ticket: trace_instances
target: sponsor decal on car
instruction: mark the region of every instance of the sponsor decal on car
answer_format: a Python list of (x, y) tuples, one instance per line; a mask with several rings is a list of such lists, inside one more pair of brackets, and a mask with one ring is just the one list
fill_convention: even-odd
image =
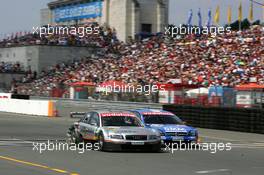
[(141, 114), (146, 115), (174, 115), (174, 114), (167, 112), (144, 112)]
[(114, 117), (118, 116), (125, 117), (135, 117), (135, 115), (130, 113), (101, 113), (101, 117)]
[(184, 128), (176, 127), (166, 127), (164, 128), (166, 132), (186, 132), (188, 131)]

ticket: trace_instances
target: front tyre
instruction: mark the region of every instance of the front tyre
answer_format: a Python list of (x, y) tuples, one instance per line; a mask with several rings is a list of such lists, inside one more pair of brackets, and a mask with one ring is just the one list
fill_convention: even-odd
[(152, 148), (152, 152), (157, 152), (157, 153), (161, 152), (161, 144), (156, 144), (158, 145), (153, 145)]
[(100, 151), (105, 151), (105, 142), (104, 135), (101, 133), (99, 136), (98, 140), (99, 150)]

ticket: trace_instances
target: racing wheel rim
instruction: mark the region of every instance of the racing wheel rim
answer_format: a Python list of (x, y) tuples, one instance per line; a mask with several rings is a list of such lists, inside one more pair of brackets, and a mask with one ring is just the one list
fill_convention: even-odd
[(100, 150), (104, 150), (104, 138), (101, 134), (99, 137), (99, 141), (97, 142), (99, 142), (99, 146)]

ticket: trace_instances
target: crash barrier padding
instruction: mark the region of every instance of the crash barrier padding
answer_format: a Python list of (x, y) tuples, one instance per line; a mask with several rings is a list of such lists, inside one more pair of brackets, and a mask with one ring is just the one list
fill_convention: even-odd
[(22, 114), (30, 115), (45, 116), (54, 117), (56, 116), (55, 103), (54, 101), (44, 100), (31, 100), (11, 99), (6, 99), (4, 100), (0, 100), (0, 111), (2, 112), (6, 112)]
[(28, 95), (12, 94), (11, 97), (13, 99), (20, 99), (29, 100), (30, 98), (30, 96)]
[(164, 105), (162, 109), (172, 112), (188, 123), (190, 125), (196, 127), (213, 129), (226, 130), (245, 132), (258, 133), (264, 134), (264, 109), (246, 108), (238, 108), (216, 107), (197, 107), (193, 106), (171, 105)]

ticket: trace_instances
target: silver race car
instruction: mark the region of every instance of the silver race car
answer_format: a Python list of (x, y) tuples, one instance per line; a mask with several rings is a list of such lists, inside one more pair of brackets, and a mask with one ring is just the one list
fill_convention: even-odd
[(92, 142), (98, 144), (98, 149), (102, 151), (109, 150), (115, 150), (130, 149), (134, 150), (143, 149), (149, 151), (159, 152), (161, 148), (161, 142), (160, 133), (154, 129), (145, 128), (141, 121), (131, 112), (124, 112), (102, 111), (93, 111), (95, 112), (81, 113), (71, 113), (71, 116), (78, 115), (84, 115), (81, 119), (69, 128), (68, 134), (68, 140), (73, 143), (77, 144), (85, 142)]

